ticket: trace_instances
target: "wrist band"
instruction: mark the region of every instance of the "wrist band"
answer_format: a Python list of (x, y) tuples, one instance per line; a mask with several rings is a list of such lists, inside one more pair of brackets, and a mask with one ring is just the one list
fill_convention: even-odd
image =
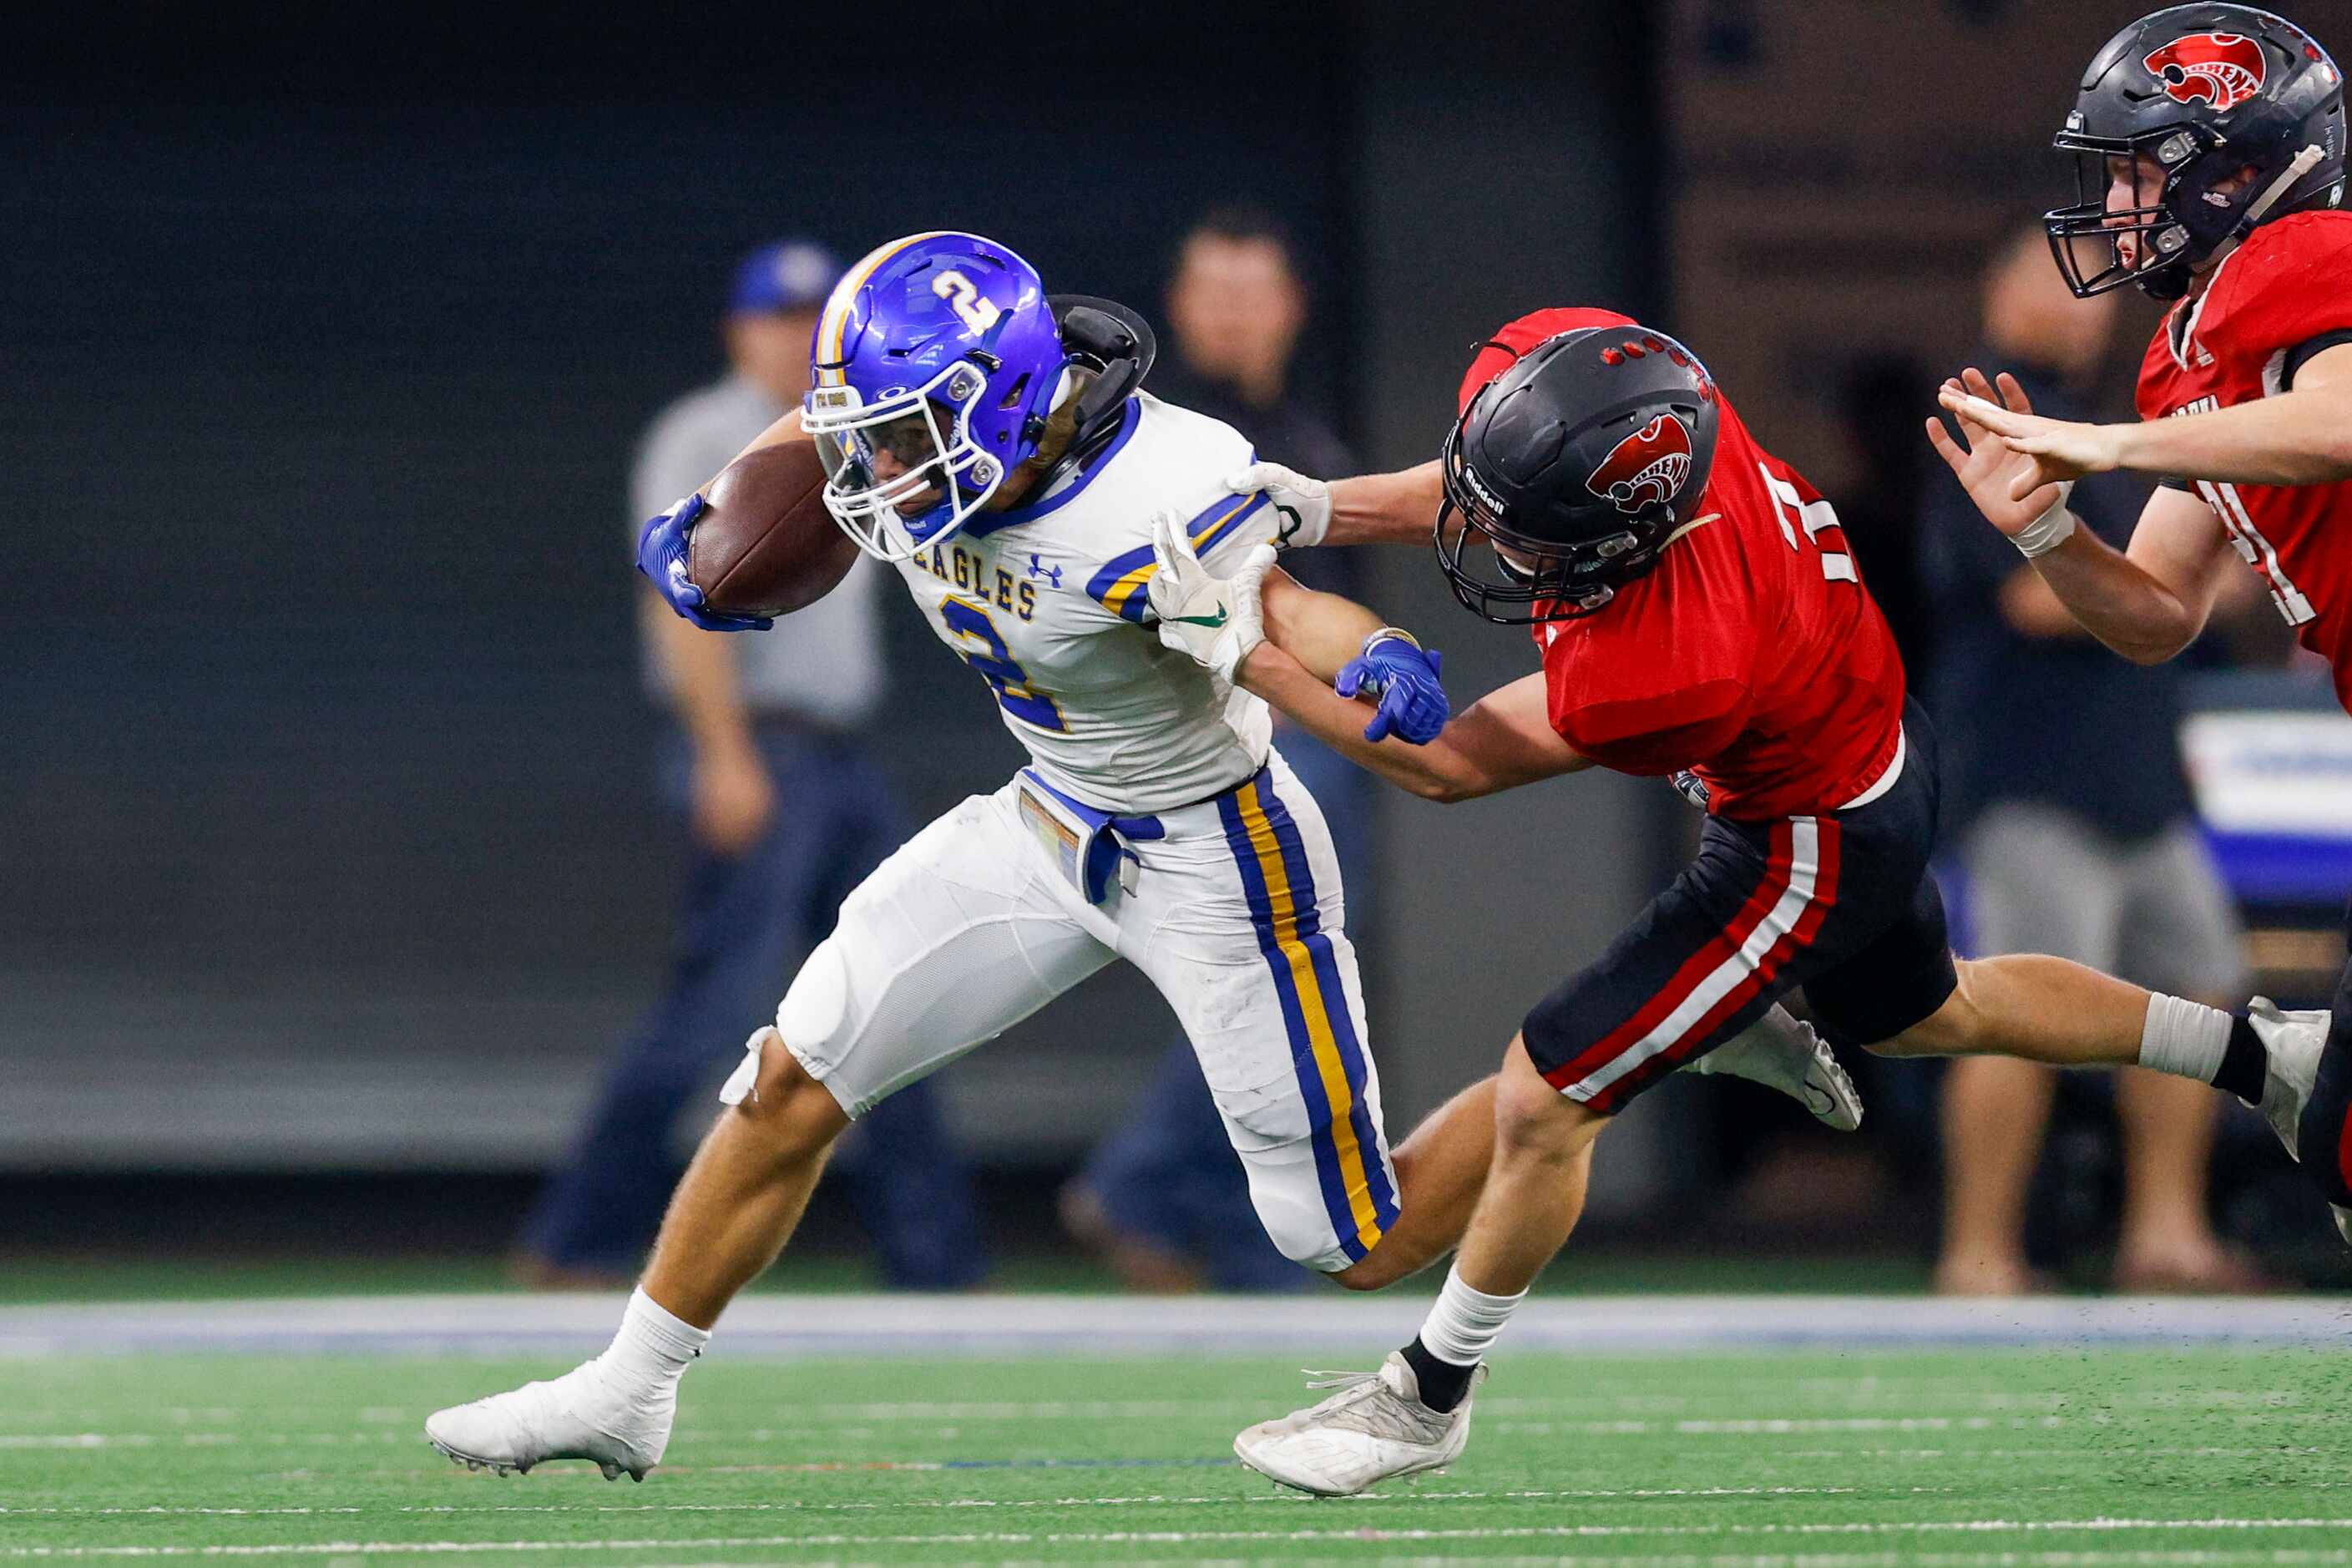
[(2074, 482), (2070, 480), (2059, 482), (2057, 498), (2051, 507), (2011, 538), (2012, 542), (2026, 558), (2032, 559), (2056, 549), (2075, 532), (2076, 520), (2068, 509), (2068, 500)]
[(1360, 657), (1368, 657), (1375, 646), (1381, 641), (1392, 638), (1404, 641), (1417, 650), (1422, 650), (1423, 647), (1412, 633), (1402, 628), (1385, 625), (1366, 637), (1360, 648)]

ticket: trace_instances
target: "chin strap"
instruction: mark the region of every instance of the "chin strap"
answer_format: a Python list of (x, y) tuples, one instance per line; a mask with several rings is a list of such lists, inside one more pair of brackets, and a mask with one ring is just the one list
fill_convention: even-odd
[(2282, 198), (2305, 175), (2323, 160), (2326, 154), (2320, 146), (2313, 144), (2303, 149), (2282, 174), (2251, 204), (2232, 232), (2232, 238), (2242, 239)]

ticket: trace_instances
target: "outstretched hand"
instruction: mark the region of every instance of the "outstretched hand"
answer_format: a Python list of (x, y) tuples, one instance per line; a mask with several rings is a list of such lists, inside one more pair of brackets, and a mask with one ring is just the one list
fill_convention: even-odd
[(1955, 438), (1937, 418), (1926, 422), (1929, 439), (1988, 520), (2012, 538), (2060, 500), (2058, 487), (2088, 474), (2112, 470), (2120, 465), (2120, 427), (2057, 420), (2037, 416), (2015, 377), (2003, 372), (1996, 385), (1972, 366), (1939, 387), (1938, 401), (1957, 419), (1967, 445)]
[(1330, 524), (1332, 506), (1328, 483), (1276, 463), (1255, 462), (1224, 480), (1225, 487), (1239, 496), (1264, 490), (1277, 517), (1276, 549), (1315, 547), (1324, 542)]

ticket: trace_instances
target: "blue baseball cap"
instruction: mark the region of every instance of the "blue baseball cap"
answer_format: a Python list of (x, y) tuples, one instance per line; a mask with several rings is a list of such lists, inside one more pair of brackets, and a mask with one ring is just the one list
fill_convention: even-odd
[(813, 309), (822, 304), (841, 275), (841, 265), (832, 252), (812, 241), (795, 238), (778, 241), (749, 253), (738, 266), (730, 301), (730, 314), (751, 314)]

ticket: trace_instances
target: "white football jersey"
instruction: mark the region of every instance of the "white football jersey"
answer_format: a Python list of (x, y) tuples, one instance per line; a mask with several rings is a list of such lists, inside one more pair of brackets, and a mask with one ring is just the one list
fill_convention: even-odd
[(1102, 451), (1038, 500), (1004, 512), (989, 513), (898, 567), (935, 632), (987, 681), (1007, 725), (1049, 784), (1101, 810), (1144, 815), (1202, 801), (1233, 788), (1266, 763), (1272, 723), (1266, 704), (1244, 691), (1221, 689), (1202, 666), (1160, 643), (1146, 589), (1156, 570), (1149, 538), (1154, 516), (1171, 508), (1189, 520), (1195, 546), (1212, 571), (1229, 572), (1244, 549), (1276, 537), (1276, 513), (1263, 492), (1236, 496), (1222, 481), (1252, 461), (1251, 443), (1225, 424), (1139, 394), (1129, 400), (1119, 432)]

